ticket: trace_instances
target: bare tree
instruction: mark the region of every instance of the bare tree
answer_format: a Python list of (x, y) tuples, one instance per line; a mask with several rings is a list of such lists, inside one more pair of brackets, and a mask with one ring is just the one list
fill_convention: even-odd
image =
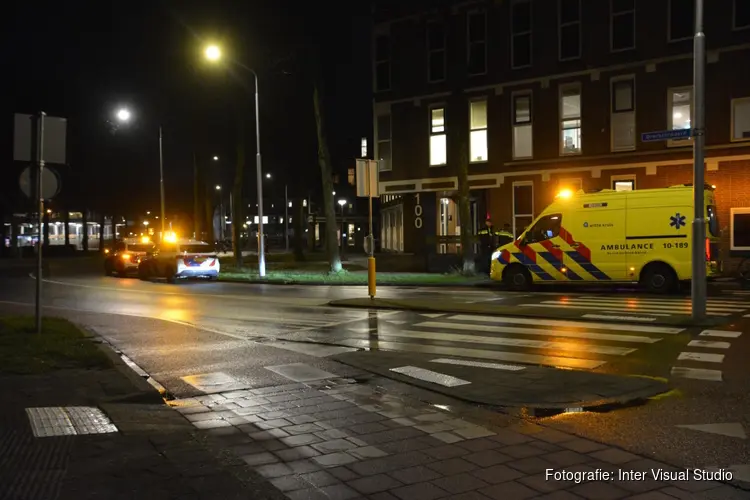
[(333, 176), (331, 162), (326, 133), (322, 100), (320, 93), (320, 84), (318, 79), (313, 84), (313, 99), (318, 142), (318, 162), (321, 169), (322, 179), (324, 213), (326, 222), (325, 226), (326, 240), (326, 251), (331, 273), (337, 273), (343, 270), (338, 245), (337, 227), (333, 194)]
[(196, 239), (201, 239), (203, 230), (203, 218), (204, 220), (203, 211), (201, 205), (201, 192), (200, 188), (201, 182), (199, 169), (195, 152), (193, 155), (193, 221), (195, 236)]
[(294, 257), (297, 262), (305, 260), (304, 248), (306, 221), (304, 205), (304, 198), (300, 197), (296, 197), (293, 202), (294, 211), (293, 220), (294, 224), (293, 229), (294, 233), (293, 246)]
[[(245, 147), (245, 122), (241, 112), (238, 117), (238, 129), (237, 148), (236, 167), (234, 183), (232, 190), (232, 204), (231, 209), (232, 225), (232, 244), (236, 268), (241, 269), (243, 265), (242, 247), (241, 242), (242, 215), (241, 211), (242, 201), (242, 189), (244, 177), (244, 172), (246, 156)], [(259, 205), (264, 200), (258, 200)], [(221, 214), (222, 219), (225, 214)]]
[(460, 236), (462, 255), (462, 274), (472, 275), (476, 272), (475, 267), (473, 245), (473, 235), (471, 231), (471, 217), (469, 175), (469, 155), (467, 142), (464, 140), (460, 149), (460, 157), (457, 176), (458, 184), (459, 217), (461, 228), (461, 232)]

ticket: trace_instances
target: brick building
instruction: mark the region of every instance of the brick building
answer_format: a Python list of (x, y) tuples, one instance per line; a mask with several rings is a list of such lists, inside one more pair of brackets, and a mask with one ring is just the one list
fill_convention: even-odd
[[(694, 0), (486, 0), (421, 2), (384, 2), (374, 9), (373, 42), (373, 99), (376, 157), (383, 160), (381, 174), (381, 245), (384, 250), (410, 253), (455, 252), (460, 230), (474, 231), (489, 214), (497, 226), (508, 222), (518, 235), (562, 188), (631, 190), (653, 188), (692, 182), (692, 140), (688, 139), (643, 143), (641, 133), (690, 128), (693, 107), (692, 72)], [(729, 257), (729, 250), (750, 250), (750, 78), (743, 69), (750, 59), (750, 0), (714, 0), (706, 2), (705, 29), (707, 43), (706, 134), (706, 181), (715, 185), (723, 234), (723, 259)], [(467, 223), (458, 220), (456, 169), (462, 154), (468, 155), (473, 219)]]

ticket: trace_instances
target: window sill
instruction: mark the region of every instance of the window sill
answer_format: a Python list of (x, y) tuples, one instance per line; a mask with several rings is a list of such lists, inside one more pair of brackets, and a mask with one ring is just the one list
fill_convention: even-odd
[(634, 146), (630, 147), (617, 149), (611, 149), (611, 153), (615, 154), (618, 153), (627, 152), (631, 152), (636, 151), (636, 147)]
[(613, 48), (610, 49), (610, 53), (620, 53), (632, 50), (636, 50), (634, 49), (637, 47), (633, 46), (632, 47), (615, 49)]
[(533, 156), (529, 156), (531, 157), (514, 157), (513, 156), (512, 161), (519, 161), (517, 162), (533, 160), (534, 159)]
[(447, 162), (446, 164), (430, 165), (430, 168), (436, 168), (445, 167), (447, 166)]
[(750, 138), (732, 138), (729, 142), (736, 143), (746, 142), (750, 141)]
[(488, 159), (483, 159), (485, 160), (470, 160), (469, 163), (471, 165), (478, 165), (485, 164), (485, 166), (488, 162)]
[(567, 153), (563, 152), (560, 153), (560, 157), (569, 157), (582, 156), (582, 152), (578, 151), (580, 152), (571, 152)]

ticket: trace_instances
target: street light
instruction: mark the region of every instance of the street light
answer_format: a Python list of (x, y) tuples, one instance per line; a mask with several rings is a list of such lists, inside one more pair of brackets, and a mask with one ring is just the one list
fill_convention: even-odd
[(217, 156), (213, 156), (213, 160), (216, 161), (220, 160), (219, 159), (219, 157)]
[[(241, 63), (231, 60), (230, 62), (252, 74), (254, 78), (255, 90), (254, 96), (255, 100), (256, 161), (256, 174), (259, 224), (258, 225), (258, 271), (260, 277), (265, 277), (266, 273), (264, 243), (263, 218), (262, 175), (260, 141), (259, 108), (259, 89), (257, 73), (252, 69)], [(222, 54), (220, 48), (215, 45), (208, 45), (205, 50), (205, 56), (209, 61), (216, 62), (222, 59)]]
[(345, 231), (344, 226), (344, 208), (347, 203), (347, 199), (339, 199), (338, 202), (341, 208), (341, 219), (342, 217), (341, 226), (341, 249), (342, 257), (345, 250), (344, 231)]
[(271, 179), (271, 174), (269, 173), (267, 173), (266, 176), (267, 179)]
[[(163, 163), (163, 151), (162, 128), (160, 124), (159, 129), (159, 161), (160, 183), (161, 222), (161, 235), (165, 236), (165, 201), (164, 186)], [(116, 114), (117, 119), (123, 122), (128, 122), (131, 117), (131, 112), (125, 108), (120, 108)]]

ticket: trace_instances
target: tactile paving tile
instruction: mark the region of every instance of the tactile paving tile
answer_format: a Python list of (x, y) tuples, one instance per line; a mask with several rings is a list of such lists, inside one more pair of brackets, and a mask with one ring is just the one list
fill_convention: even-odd
[(86, 434), (98, 434), (119, 432), (117, 428), (111, 421), (100, 409), (93, 407), (42, 407), (38, 408), (25, 408), (35, 437), (44, 437)]

